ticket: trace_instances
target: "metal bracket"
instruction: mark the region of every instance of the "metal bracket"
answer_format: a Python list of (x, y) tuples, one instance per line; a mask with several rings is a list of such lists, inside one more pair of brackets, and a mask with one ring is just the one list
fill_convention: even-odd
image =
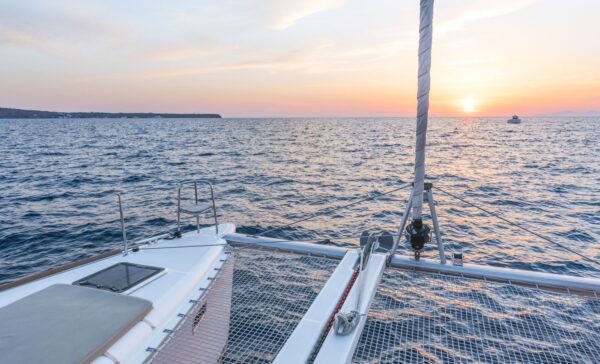
[[(433, 224), (438, 249), (439, 259), (442, 264), (446, 263), (445, 251), (438, 220), (433, 195), (433, 183), (424, 183), (424, 202), (426, 201), (429, 205), (431, 217)], [(402, 238), (409, 214), (412, 207), (412, 202), (414, 194), (414, 182), (409, 196), (398, 230), (390, 256), (393, 257)], [(391, 264), (391, 258), (387, 265)]]
[(440, 261), (441, 264), (446, 264), (445, 250), (443, 241), (441, 237), (441, 231), (440, 229), (434, 202), (432, 188), (427, 191), (428, 198), (427, 199), (430, 209), (430, 211), (436, 237), (436, 242), (437, 242)]

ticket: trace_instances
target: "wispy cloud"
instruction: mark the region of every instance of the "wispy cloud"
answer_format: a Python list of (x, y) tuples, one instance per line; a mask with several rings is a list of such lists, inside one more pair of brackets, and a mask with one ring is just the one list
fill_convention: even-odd
[(14, 46), (19, 45), (29, 44), (33, 42), (35, 38), (32, 35), (25, 32), (13, 29), (9, 29), (4, 26), (0, 25), (0, 45), (2, 44)]
[(272, 70), (296, 69), (309, 67), (313, 63), (316, 47), (309, 49), (296, 49), (257, 56), (258, 55), (250, 55), (239, 61), (219, 65), (209, 64), (201, 66), (191, 67), (172, 67), (151, 71), (134, 74), (134, 78), (150, 79), (153, 78), (163, 78), (187, 76), (233, 71), (254, 69), (255, 70), (265, 69)]
[(175, 47), (177, 48), (170, 48), (154, 50), (146, 53), (145, 56), (146, 59), (154, 61), (172, 61), (187, 60), (201, 58), (205, 57), (209, 55), (214, 55), (218, 50), (207, 48)]
[[(287, 102), (290, 89), (298, 90), (295, 102), (308, 104), (322, 96), (329, 100), (340, 100), (343, 94), (379, 107), (385, 99), (391, 105), (404, 102), (399, 95), (414, 95), (418, 34), (418, 1), (379, 0), (376, 6), (369, 2), (338, 0), (182, 0), (164, 1), (142, 0), (0, 0), (0, 66), (6, 87), (0, 87), (0, 100), (30, 100), (36, 92), (41, 100), (69, 101), (84, 96), (101, 104), (123, 104), (147, 97), (183, 106), (181, 94), (190, 95), (189, 105), (197, 105), (198, 96), (215, 87), (223, 92), (214, 94), (214, 100), (230, 105), (254, 99), (253, 82), (258, 82), (274, 105)], [(565, 87), (576, 84), (597, 101), (598, 77), (594, 77), (600, 55), (597, 45), (598, 23), (594, 16), (600, 11), (600, 1), (572, 0), (579, 12), (564, 13), (564, 4), (557, 1), (535, 4), (536, 0), (437, 0), (434, 15), (435, 48), (433, 89), (448, 99), (458, 99), (471, 95), (491, 99), (506, 89), (509, 96), (515, 94), (513, 86), (528, 74), (528, 84), (541, 89), (559, 88), (567, 100), (570, 96)], [(244, 96), (242, 101), (223, 96), (232, 90)], [(130, 100), (117, 96), (119, 92), (137, 95)], [(515, 27), (515, 20), (528, 19)], [(561, 66), (564, 71), (559, 75), (554, 74)], [(239, 89), (251, 89), (245, 95)]]
[(344, 4), (344, 0), (307, 0), (299, 1), (295, 0), (289, 1), (284, 1), (281, 0), (273, 2), (267, 11), (269, 24), (268, 25), (270, 29), (281, 30), (288, 28), (292, 26), (301, 19), (314, 14), (340, 7)]
[[(176, 20), (182, 25), (195, 32), (211, 32), (210, 26), (217, 23), (220, 31), (228, 30), (253, 32), (265, 29), (273, 31), (285, 30), (297, 24), (301, 19), (324, 12), (340, 8), (347, 0), (223, 0), (217, 2), (199, 1), (184, 11), (174, 11)], [(169, 4), (168, 9), (177, 8)]]
[(394, 55), (394, 53), (414, 45), (414, 37), (402, 37), (394, 40), (387, 40), (370, 45), (362, 45), (351, 49), (339, 48), (335, 44), (326, 42), (318, 42), (300, 47), (279, 51), (245, 53), (238, 61), (231, 61), (216, 65), (210, 57), (205, 58), (204, 61), (212, 61), (211, 63), (190, 67), (182, 67), (175, 65), (151, 71), (137, 73), (132, 77), (145, 79), (160, 78), (168, 78), (228, 72), (246, 70), (267, 70), (271, 72), (287, 71), (294, 70), (312, 74), (317, 73), (333, 73), (354, 71), (377, 66), (377, 60)]
[(40, 48), (47, 48), (53, 43), (70, 43), (83, 42), (93, 39), (100, 39), (109, 40), (117, 38), (120, 30), (112, 23), (100, 19), (102, 11), (89, 12), (90, 8), (82, 8), (75, 6), (60, 6), (60, 4), (49, 4), (42, 2), (31, 3), (7, 0), (0, 2), (0, 42), (6, 45), (28, 45)]
[(487, 1), (465, 2), (464, 6), (458, 9), (458, 13), (447, 18), (442, 18), (434, 24), (434, 32), (438, 34), (444, 34), (456, 30), (464, 29), (467, 24), (474, 21), (494, 18), (510, 14), (518, 11), (536, 2), (538, 0), (504, 0), (502, 1)]

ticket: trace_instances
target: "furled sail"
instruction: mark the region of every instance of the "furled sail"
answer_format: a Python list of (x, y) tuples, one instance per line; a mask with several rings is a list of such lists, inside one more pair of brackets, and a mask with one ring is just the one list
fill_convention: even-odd
[(420, 0), (420, 9), (419, 50), (418, 61), (419, 59), (418, 73), (418, 90), (417, 94), (418, 100), (417, 115), (416, 138), (416, 148), (414, 172), (414, 190), (412, 206), (413, 208), (413, 220), (421, 220), (422, 213), (424, 184), (426, 135), (428, 120), (430, 81), (431, 58), (432, 36), (432, 26), (433, 8), (434, 0)]

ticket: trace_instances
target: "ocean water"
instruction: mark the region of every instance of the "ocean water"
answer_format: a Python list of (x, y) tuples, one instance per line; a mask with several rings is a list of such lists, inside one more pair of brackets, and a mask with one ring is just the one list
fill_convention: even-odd
[[(315, 118), (311, 119), (252, 119), (184, 120), (178, 119), (0, 120), (0, 283), (121, 246), (117, 192), (123, 196), (128, 238), (136, 239), (175, 229), (177, 185), (179, 181), (214, 181), (221, 221), (234, 222), (241, 232), (260, 234), (325, 207), (339, 206), (372, 194), (381, 194), (411, 180), (414, 157), (414, 118), (366, 119)], [(428, 135), (427, 180), (434, 183), (434, 195), (447, 249), (463, 251), (465, 261), (583, 276), (600, 276), (600, 267), (506, 224), (436, 190), (436, 186), (496, 212), (592, 258), (600, 259), (600, 118), (528, 118), (520, 125), (508, 125), (504, 118), (432, 118)], [(396, 231), (409, 191), (403, 190), (303, 223), (269, 232), (270, 236), (294, 239), (329, 239), (337, 245), (354, 245), (363, 229)], [(193, 198), (193, 188), (188, 183), (182, 192), (185, 198)], [(437, 256), (432, 243), (423, 256)], [(206, 188), (199, 189), (202, 198), (209, 197)], [(185, 221), (187, 229), (193, 229), (193, 221)], [(411, 254), (403, 244), (402, 253)]]

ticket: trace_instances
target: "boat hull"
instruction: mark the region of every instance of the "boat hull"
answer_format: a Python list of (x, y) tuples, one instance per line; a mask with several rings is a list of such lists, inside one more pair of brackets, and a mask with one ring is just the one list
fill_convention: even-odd
[(211, 285), (205, 292), (201, 299), (197, 301), (185, 315), (185, 317), (170, 336), (166, 338), (153, 356), (149, 358), (148, 363), (171, 364), (202, 363), (217, 363), (221, 357), (228, 341), (231, 307), (234, 258), (232, 254), (228, 254), (228, 256)]

